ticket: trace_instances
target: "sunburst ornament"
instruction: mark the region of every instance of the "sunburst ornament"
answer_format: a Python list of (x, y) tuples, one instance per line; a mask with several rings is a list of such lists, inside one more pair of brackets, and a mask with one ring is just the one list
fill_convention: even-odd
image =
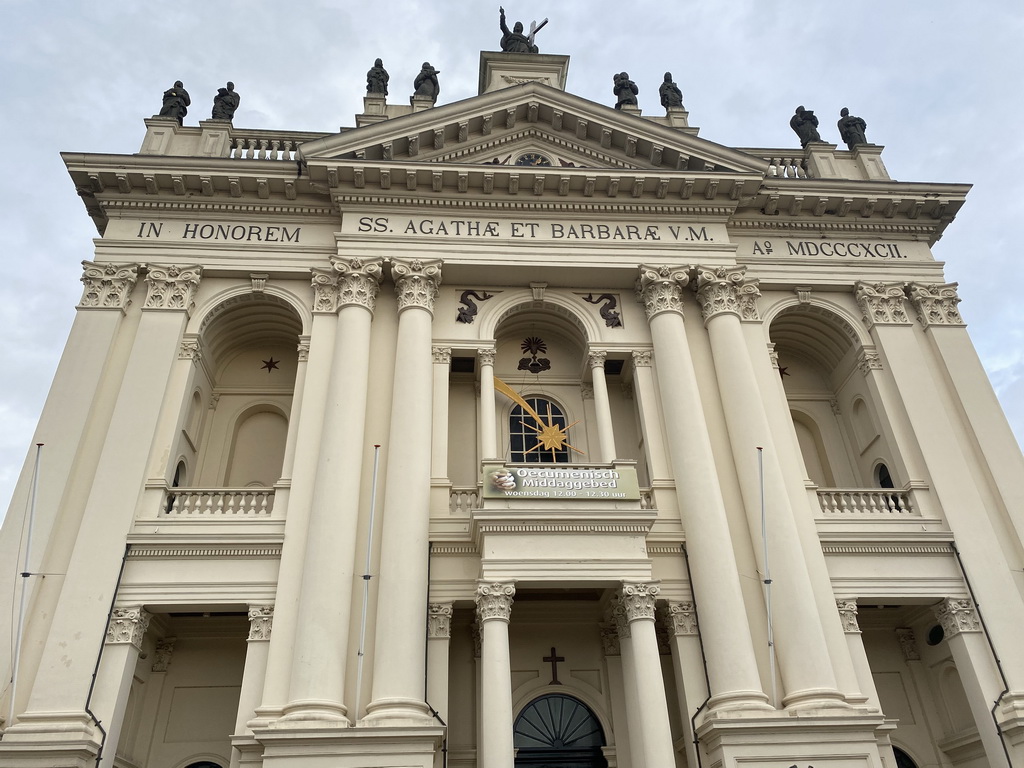
[(537, 444), (523, 453), (531, 453), (538, 450), (551, 450), (553, 457), (556, 452), (567, 448), (584, 456), (585, 453), (567, 442), (568, 430), (580, 422), (578, 420), (564, 427), (554, 423), (553, 417), (549, 415), (547, 422), (517, 393), (508, 385), (495, 375), (494, 380), (495, 389), (510, 398), (535, 420), (536, 426), (523, 420), (522, 424), (537, 433)]

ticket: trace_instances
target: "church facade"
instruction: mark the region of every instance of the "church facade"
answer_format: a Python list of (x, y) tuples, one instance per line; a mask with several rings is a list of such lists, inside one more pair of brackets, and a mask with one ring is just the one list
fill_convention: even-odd
[(615, 110), (566, 93), (567, 56), (482, 53), (479, 96), (443, 106), (418, 96), (406, 107), (369, 93), (355, 128), (331, 135), (235, 128), (230, 121), (151, 118), (138, 154), (63, 156), (99, 236), (83, 272), (84, 293), (43, 414), (0, 539), (4, 571), (2, 624), (19, 642), (0, 651), (5, 678), (0, 766), (162, 768), (289, 767), (615, 768), (1024, 766), (1024, 490), (1024, 462), (957, 312), (958, 295), (930, 250), (966, 200), (967, 185), (892, 181), (875, 145), (736, 150), (699, 137), (681, 106), (650, 118), (628, 103)]

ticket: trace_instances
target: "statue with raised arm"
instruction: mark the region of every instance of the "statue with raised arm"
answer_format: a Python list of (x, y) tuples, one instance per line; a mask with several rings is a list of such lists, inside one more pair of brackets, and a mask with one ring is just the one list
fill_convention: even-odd
[(790, 121), (790, 126), (798, 136), (802, 147), (806, 147), (808, 143), (822, 141), (817, 129), (819, 122), (817, 118), (812, 111), (806, 109), (802, 106), (798, 106), (793, 116)]
[(503, 35), (500, 42), (502, 52), (523, 53), (539, 53), (539, 48), (533, 43), (536, 32), (548, 22), (546, 18), (539, 26), (534, 22), (531, 26), (531, 31), (529, 35), (524, 34), (524, 27), (522, 22), (516, 22), (511, 32), (507, 26), (504, 8), (500, 7), (499, 25)]
[(666, 72), (664, 76), (664, 82), (660, 85), (659, 90), (661, 104), (667, 109), (683, 107), (682, 93), (677, 85), (673, 80), (671, 72)]
[(389, 73), (383, 68), (382, 59), (376, 58), (373, 66), (367, 73), (367, 83), (366, 90), (367, 94), (374, 94), (387, 95), (388, 91)]
[(428, 62), (424, 62), (421, 70), (414, 81), (414, 96), (429, 97), (432, 101), (436, 102), (439, 91), (439, 85), (437, 76), (440, 71), (433, 68)]
[(848, 108), (844, 107), (841, 111), (841, 117), (837, 124), (841, 138), (852, 151), (857, 144), (868, 144), (865, 133), (866, 127), (866, 122), (861, 118), (850, 115)]
[(234, 84), (229, 81), (224, 88), (219, 88), (214, 100), (211, 119), (218, 120), (231, 120), (240, 103), (240, 96), (234, 90)]
[(628, 73), (623, 72), (613, 76), (613, 92), (617, 98), (615, 109), (622, 109), (623, 105), (636, 106), (638, 105), (637, 97), (638, 89), (635, 83), (629, 79)]
[(174, 85), (163, 93), (163, 104), (158, 116), (174, 118), (182, 125), (184, 116), (187, 114), (187, 108), (190, 104), (190, 98), (181, 81), (175, 81)]

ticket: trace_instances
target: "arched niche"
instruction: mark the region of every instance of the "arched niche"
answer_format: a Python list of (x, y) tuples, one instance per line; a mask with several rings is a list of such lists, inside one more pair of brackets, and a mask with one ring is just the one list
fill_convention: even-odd
[(535, 766), (556, 765), (568, 768), (604, 768), (608, 765), (602, 751), (607, 742), (602, 725), (593, 710), (579, 698), (563, 693), (548, 693), (535, 698), (522, 708), (515, 720), (513, 730), (516, 753), (515, 766)]
[(236, 488), (249, 487), (271, 487), (280, 479), (288, 429), (288, 420), (286, 414), (269, 404), (260, 404), (241, 413), (234, 427), (226, 465), (223, 483), (226, 487)]

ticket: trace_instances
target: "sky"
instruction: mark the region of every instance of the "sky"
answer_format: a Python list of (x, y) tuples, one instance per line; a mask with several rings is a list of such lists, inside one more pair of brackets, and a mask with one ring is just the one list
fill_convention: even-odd
[[(185, 125), (208, 118), (216, 90), (231, 79), (241, 97), (235, 127), (329, 132), (353, 125), (365, 91), (365, 73), (380, 56), (391, 77), (389, 102), (405, 102), (423, 60), (440, 70), (440, 105), (476, 96), (480, 50), (499, 50), (498, 8), (475, 0), (374, 0), (304, 0), (289, 4), (259, 0), (48, 0), (0, 0), (0, 133), (6, 171), (0, 179), (4, 280), (0, 281), (0, 327), (5, 329), (0, 408), (0, 516), (8, 506), (81, 294), (81, 260), (92, 258), (96, 232), (64, 168), (59, 152), (135, 153), (142, 143), (145, 118), (159, 111), (163, 91), (181, 79), (193, 100)], [(950, 282), (959, 282), (960, 310), (1019, 442), (1024, 443), (1024, 310), (1020, 302), (1024, 257), (1013, 232), (1024, 217), (1024, 197), (1015, 191), (1024, 159), (1024, 94), (1024, 4), (1020, 0), (838, 3), (815, 0), (733, 0), (729, 2), (569, 0), (506, 0), (508, 22), (550, 19), (536, 39), (542, 53), (570, 54), (567, 91), (613, 106), (612, 75), (625, 70), (639, 87), (639, 106), (648, 114), (661, 114), (657, 90), (665, 71), (672, 71), (700, 137), (732, 147), (795, 148), (798, 144), (788, 122), (797, 104), (817, 112), (823, 140), (841, 144), (834, 121), (843, 105), (866, 121), (868, 141), (886, 146), (882, 160), (897, 181), (973, 183), (966, 205), (933, 250)]]

